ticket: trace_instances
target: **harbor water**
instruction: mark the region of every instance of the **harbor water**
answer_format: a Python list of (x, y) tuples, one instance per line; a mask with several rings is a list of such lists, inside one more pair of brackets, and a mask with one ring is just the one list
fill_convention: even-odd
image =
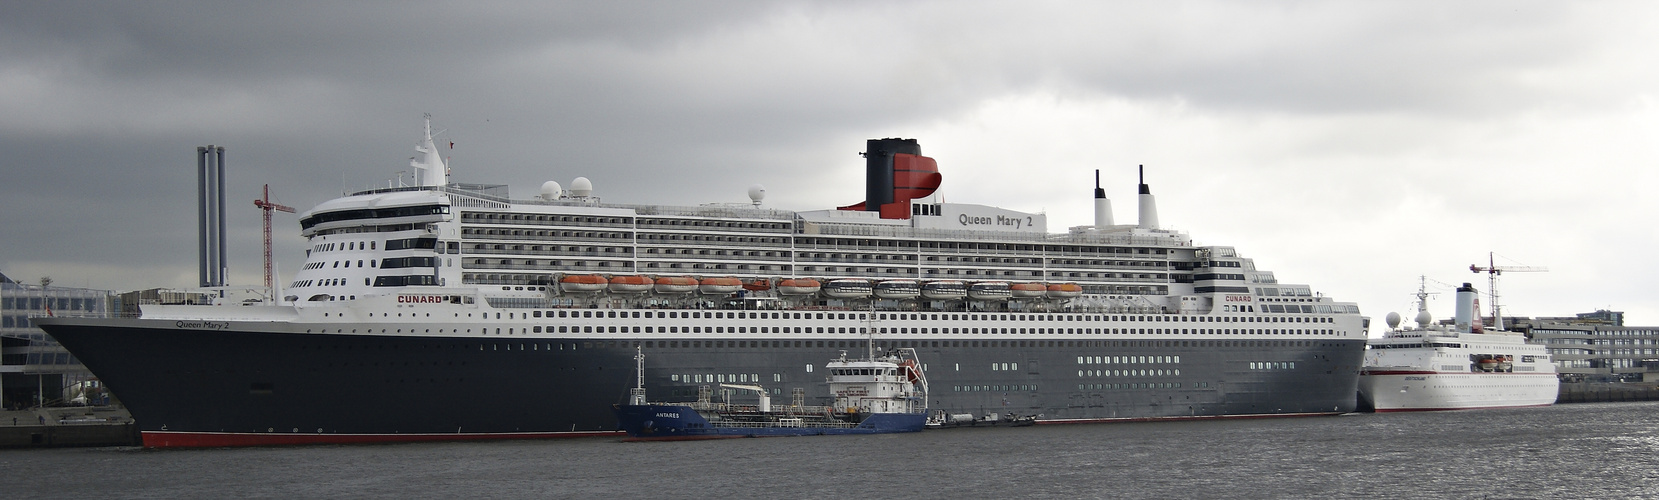
[(1566, 404), (1540, 408), (1288, 418), (932, 430), (914, 434), (743, 439), (690, 442), (624, 443), (610, 437), (572, 440), (178, 450), (87, 448), (0, 451), (7, 498), (281, 498), (312, 497), (393, 498), (422, 497), (561, 498), (729, 497), (734, 498), (1573, 498), (1659, 498), (1659, 402)]

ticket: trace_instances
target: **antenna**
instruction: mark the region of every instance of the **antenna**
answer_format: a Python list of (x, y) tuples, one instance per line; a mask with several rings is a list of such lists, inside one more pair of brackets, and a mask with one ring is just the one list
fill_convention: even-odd
[(868, 330), (867, 341), (867, 359), (874, 360), (874, 338), (876, 330), (874, 326), (876, 317), (875, 310), (875, 299), (869, 300), (870, 309), (867, 329)]

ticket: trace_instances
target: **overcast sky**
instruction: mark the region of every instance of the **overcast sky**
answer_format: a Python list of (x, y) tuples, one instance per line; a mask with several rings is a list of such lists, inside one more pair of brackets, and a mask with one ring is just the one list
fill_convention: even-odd
[[(608, 203), (683, 204), (745, 201), (749, 184), (764, 184), (772, 208), (813, 210), (862, 201), (864, 139), (914, 137), (942, 170), (944, 200), (1047, 212), (1051, 232), (1091, 223), (1092, 170), (1100, 169), (1119, 222), (1134, 221), (1135, 166), (1144, 163), (1165, 227), (1188, 231), (1200, 245), (1231, 245), (1280, 279), (1359, 304), (1378, 326), (1388, 311), (1410, 312), (1419, 274), (1440, 282), (1430, 308), (1440, 318), (1452, 314), (1451, 285), (1467, 281), (1488, 288), (1468, 267), (1497, 251), (1499, 265), (1548, 266), (1549, 273), (1506, 273), (1500, 289), (1506, 315), (1558, 316), (1604, 308), (1626, 311), (1630, 325), (1659, 325), (1656, 262), (1659, 177), (1659, 3), (1647, 2), (659, 2), (346, 2), (5, 2), (0, 17), (0, 271), (20, 281), (121, 290), (196, 284), (195, 147), (226, 146), (231, 278), (236, 284), (260, 282), (260, 212), (251, 203), (268, 182), (277, 201), (304, 210), (347, 191), (385, 183), (407, 169), (425, 112), (452, 142), (453, 181), (508, 184), (516, 198), (533, 196), (541, 182), (587, 176)], [(296, 216), (278, 213), (274, 252), (289, 279), (305, 259)]]

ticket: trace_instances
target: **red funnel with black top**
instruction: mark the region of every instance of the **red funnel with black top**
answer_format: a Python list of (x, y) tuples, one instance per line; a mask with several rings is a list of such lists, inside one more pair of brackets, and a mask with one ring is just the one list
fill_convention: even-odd
[(845, 210), (878, 211), (883, 219), (907, 219), (911, 217), (910, 200), (928, 196), (936, 191), (942, 179), (934, 159), (921, 155), (918, 143), (913, 139), (886, 138), (868, 140), (865, 155), (867, 170), (866, 202), (839, 208)]

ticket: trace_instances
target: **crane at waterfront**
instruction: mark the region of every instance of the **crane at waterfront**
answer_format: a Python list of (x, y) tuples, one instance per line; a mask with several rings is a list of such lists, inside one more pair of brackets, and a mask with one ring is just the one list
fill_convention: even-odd
[(269, 196), (269, 184), (264, 184), (262, 198), (254, 200), (254, 205), (263, 211), (263, 255), (264, 285), (267, 289), (271, 288), (273, 283), (272, 260), (272, 242), (271, 238), (272, 220), (272, 211), (280, 211), (290, 213), (295, 213), (297, 209), (284, 205), (272, 203)]
[(1532, 266), (1495, 266), (1495, 252), (1489, 252), (1489, 261), (1488, 266), (1482, 267), (1477, 264), (1472, 264), (1469, 269), (1474, 273), (1487, 273), (1489, 277), (1489, 293), (1491, 297), (1493, 316), (1493, 330), (1503, 330), (1503, 325), (1499, 303), (1499, 295), (1497, 289), (1497, 277), (1504, 272), (1548, 272), (1548, 268)]

